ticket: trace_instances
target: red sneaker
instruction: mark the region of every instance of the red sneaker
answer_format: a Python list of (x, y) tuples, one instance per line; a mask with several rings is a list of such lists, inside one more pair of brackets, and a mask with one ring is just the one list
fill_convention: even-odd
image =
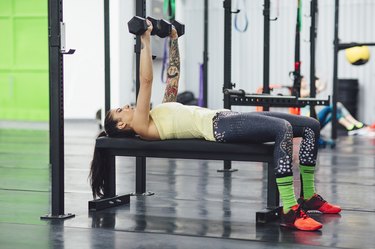
[(318, 211), (325, 214), (336, 214), (340, 212), (341, 212), (341, 207), (334, 205), (330, 204), (319, 195), (318, 194), (314, 194), (310, 199), (306, 200), (304, 200), (303, 204), (303, 208), (306, 212), (311, 211)]
[(287, 214), (282, 213), (280, 226), (306, 231), (314, 231), (318, 230), (322, 228), (322, 224), (309, 217), (301, 208), (302, 206), (299, 204), (297, 204), (292, 207), (290, 211), (286, 213)]

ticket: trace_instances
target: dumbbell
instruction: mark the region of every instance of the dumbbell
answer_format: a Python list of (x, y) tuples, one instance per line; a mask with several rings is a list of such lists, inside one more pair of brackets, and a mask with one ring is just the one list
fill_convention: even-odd
[[(160, 20), (150, 17), (147, 18), (151, 22), (153, 26), (153, 31), (152, 29), (151, 35), (156, 35), (162, 38), (164, 38), (168, 36), (171, 32), (172, 28), (172, 24), (171, 24), (167, 21), (163, 19)], [(128, 26), (129, 32), (135, 35), (142, 35), (148, 28), (147, 22), (145, 18), (137, 16), (135, 16), (128, 22)]]
[[(151, 33), (151, 35), (156, 35), (162, 38), (169, 36), (172, 30), (172, 25), (176, 28), (178, 36), (182, 36), (184, 34), (185, 30), (184, 25), (177, 21), (173, 21), (172, 24), (165, 20), (163, 19), (158, 20), (154, 18), (150, 17), (146, 18), (153, 24), (153, 29)], [(134, 16), (128, 23), (129, 32), (136, 35), (141, 35), (147, 30), (148, 26), (146, 20), (146, 19), (138, 16)]]
[(138, 16), (134, 16), (128, 23), (128, 26), (129, 32), (135, 35), (141, 35), (148, 29), (148, 25), (147, 24), (146, 19)]

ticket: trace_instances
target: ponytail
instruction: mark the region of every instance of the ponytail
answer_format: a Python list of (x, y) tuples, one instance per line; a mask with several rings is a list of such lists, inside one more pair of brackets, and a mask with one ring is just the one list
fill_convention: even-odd
[[(106, 176), (107, 172), (106, 166), (107, 162), (105, 161), (106, 157), (104, 150), (100, 150), (95, 147), (94, 152), (93, 159), (91, 163), (91, 167), (89, 176), (92, 193), (94, 198), (99, 197), (100, 198), (104, 196), (104, 180)], [(113, 119), (113, 118), (110, 112), (107, 112), (104, 123), (105, 131), (102, 131), (97, 138), (106, 136), (113, 137), (133, 137), (137, 134), (132, 130), (121, 130), (117, 128), (117, 121)]]
[[(104, 159), (105, 157), (104, 152), (95, 147), (94, 152), (93, 159), (91, 163), (91, 167), (89, 176), (90, 180), (90, 183), (94, 199), (96, 199), (96, 197), (103, 197), (104, 193), (103, 194), (104, 184), (104, 180), (106, 172), (106, 163)], [(99, 137), (103, 137), (107, 135), (105, 131), (103, 131), (97, 136)]]

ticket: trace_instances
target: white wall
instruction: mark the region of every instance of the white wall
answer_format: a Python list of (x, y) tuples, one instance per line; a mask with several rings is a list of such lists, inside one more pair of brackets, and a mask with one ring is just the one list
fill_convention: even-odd
[[(65, 117), (70, 118), (93, 118), (97, 109), (101, 108), (104, 102), (104, 67), (103, 0), (64, 0), (64, 19), (67, 25), (67, 46), (78, 49), (75, 55), (65, 57)], [(133, 90), (134, 68), (133, 37), (127, 33), (126, 23), (134, 14), (134, 0), (111, 0), (111, 59), (112, 105), (117, 106), (134, 101), (135, 94)], [(263, 75), (263, 0), (246, 1), (246, 8), (249, 20), (248, 32), (242, 33), (233, 30), (232, 43), (232, 80), (238, 87), (254, 93), (258, 87), (262, 85)], [(177, 5), (177, 18), (186, 24), (186, 34), (180, 41), (182, 69), (181, 90), (191, 90), (198, 96), (199, 82), (199, 63), (202, 63), (203, 53), (203, 1), (178, 0)], [(278, 20), (271, 23), (271, 50), (270, 79), (271, 83), (292, 84), (288, 74), (293, 69), (294, 53), (294, 34), (296, 15), (296, 1), (272, 1), (271, 17), (279, 13)], [(223, 29), (224, 17), (223, 0), (209, 0), (209, 76), (208, 103), (210, 108), (220, 108), (224, 105), (222, 101), (223, 71)], [(342, 42), (375, 42), (375, 32), (371, 26), (375, 21), (375, 1), (365, 0), (341, 0), (340, 17), (340, 37)], [(328, 94), (332, 84), (333, 54), (334, 0), (329, 1), (319, 1), (319, 21), (317, 47), (317, 74), (329, 84)], [(375, 86), (373, 82), (374, 74), (374, 58), (365, 65), (360, 67), (352, 66), (344, 59), (344, 52), (339, 53), (339, 78), (358, 78), (360, 83), (360, 118), (366, 122), (371, 123), (375, 121), (375, 100), (372, 96)], [(302, 69), (303, 75), (309, 76), (309, 16), (309, 1), (304, 1), (304, 11), (301, 49)], [(161, 61), (156, 60), (154, 64), (154, 92), (152, 100), (154, 104), (160, 103), (165, 85), (160, 80)], [(235, 9), (237, 0), (233, 0), (233, 9)], [(252, 107), (234, 108), (252, 110)], [(374, 54), (374, 47), (370, 50)], [(277, 3), (280, 4), (277, 12)]]
[[(128, 33), (127, 21), (135, 14), (135, 6), (133, 1), (111, 0), (110, 3), (110, 44), (111, 78), (111, 106), (114, 107), (120, 106), (135, 101), (135, 85), (134, 68), (135, 64), (134, 45), (134, 37)], [(104, 95), (103, 91), (102, 95)], [(103, 86), (104, 88), (104, 81)]]
[[(76, 54), (69, 56), (65, 56), (64, 71), (64, 96), (65, 100), (64, 105), (65, 118), (70, 119), (91, 119), (95, 118), (95, 114), (98, 109), (104, 109), (104, 17), (103, 0), (64, 0), (64, 21), (66, 24), (66, 40), (67, 48), (72, 48), (76, 49)], [(128, 33), (127, 21), (135, 15), (135, 4), (134, 0), (110, 0), (110, 33), (111, 77), (111, 106), (115, 107), (135, 102), (135, 71), (134, 36)], [(163, 97), (165, 85), (161, 80), (161, 58), (157, 58), (154, 62), (154, 82), (152, 102), (155, 104), (160, 103)], [(182, 17), (181, 9), (177, 9), (177, 15)], [(184, 49), (180, 50), (182, 61), (184, 56)], [(181, 83), (180, 90), (184, 90), (184, 83)], [(181, 82), (186, 82), (182, 73)], [(184, 42), (180, 41), (180, 46), (184, 47)]]
[(65, 0), (63, 12), (66, 25), (66, 47), (76, 49), (75, 55), (68, 55), (64, 57), (64, 109), (66, 118), (95, 118), (96, 111), (101, 107), (104, 100), (104, 95), (100, 93), (104, 92), (104, 44), (103, 31), (104, 27), (103, 22), (103, 7), (102, 0)]

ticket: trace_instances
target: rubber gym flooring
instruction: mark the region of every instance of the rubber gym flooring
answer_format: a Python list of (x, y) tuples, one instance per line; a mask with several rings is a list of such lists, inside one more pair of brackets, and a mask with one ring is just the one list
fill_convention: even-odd
[[(88, 201), (92, 199), (88, 181), (89, 165), (98, 128), (94, 121), (65, 121), (65, 213), (74, 213), (77, 217), (61, 221), (42, 221), (39, 217), (50, 212), (49, 148), (47, 124), (36, 124), (0, 123), (0, 249), (47, 248), (141, 248), (149, 249), (212, 248), (352, 248), (375, 248), (375, 138), (340, 136), (336, 149), (320, 149), (316, 188), (326, 199), (343, 207), (342, 215), (313, 215), (325, 225), (320, 232), (306, 232), (289, 230), (280, 228), (277, 222), (265, 225), (255, 225), (255, 212), (262, 209), (265, 204), (265, 167), (260, 163), (233, 163), (233, 167), (240, 171), (233, 173), (218, 173), (217, 169), (222, 168), (222, 162), (215, 161), (148, 159), (147, 178), (147, 190), (155, 192), (154, 196), (144, 196), (132, 197), (130, 205), (105, 210), (94, 213), (88, 212)], [(134, 192), (134, 158), (120, 158), (117, 169), (117, 189), (119, 194)], [(297, 182), (296, 191), (300, 190)], [(294, 175), (298, 180), (298, 172)]]

